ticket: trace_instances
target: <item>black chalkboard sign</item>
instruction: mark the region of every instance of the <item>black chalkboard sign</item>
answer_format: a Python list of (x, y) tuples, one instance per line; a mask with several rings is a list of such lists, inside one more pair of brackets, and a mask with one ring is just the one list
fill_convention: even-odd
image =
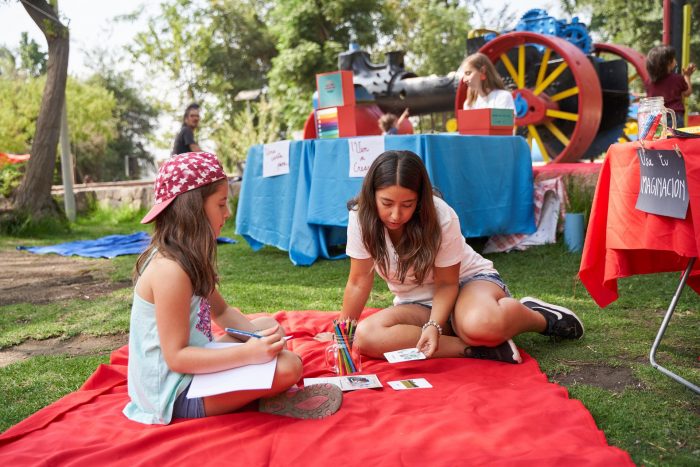
[(645, 212), (682, 219), (686, 218), (689, 201), (686, 172), (683, 156), (679, 150), (653, 150), (637, 149), (640, 167), (640, 188), (636, 208)]

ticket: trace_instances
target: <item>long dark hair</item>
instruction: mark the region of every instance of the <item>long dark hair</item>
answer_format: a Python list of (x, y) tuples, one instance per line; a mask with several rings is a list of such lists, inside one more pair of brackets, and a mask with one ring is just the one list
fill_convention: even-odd
[(655, 83), (666, 77), (669, 73), (669, 66), (675, 58), (675, 51), (673, 47), (665, 45), (654, 47), (648, 52), (646, 62), (646, 67), (649, 74), (651, 83)]
[(204, 212), (204, 201), (212, 195), (222, 183), (227, 183), (225, 178), (178, 195), (173, 202), (156, 217), (154, 233), (150, 245), (138, 258), (134, 270), (134, 282), (138, 278), (144, 263), (155, 248), (161, 255), (177, 262), (190, 278), (194, 294), (199, 296), (206, 297), (212, 293), (218, 281), (216, 262), (216, 241), (213, 230)]
[[(505, 86), (495, 67), (489, 58), (485, 54), (477, 52), (466, 57), (462, 63), (461, 68), (463, 69), (469, 65), (480, 72), (485, 73), (485, 79), (482, 84), (484, 90), (487, 94), (496, 89), (504, 90)], [(475, 89), (469, 88), (467, 92), (467, 103), (469, 106), (473, 105), (479, 95)]]
[(403, 236), (395, 249), (398, 256), (397, 278), (403, 283), (409, 270), (413, 268), (417, 282), (422, 283), (433, 264), (438, 251), (441, 239), (441, 232), (436, 210), (433, 200), (433, 189), (426, 169), (420, 158), (414, 152), (390, 150), (383, 153), (372, 163), (364, 179), (359, 195), (348, 203), (348, 208), (357, 210), (364, 245), (383, 274), (388, 277), (390, 260), (386, 245), (385, 227), (378, 215), (376, 200), (376, 191), (395, 185), (414, 191), (418, 196), (416, 208), (412, 218), (405, 224)]

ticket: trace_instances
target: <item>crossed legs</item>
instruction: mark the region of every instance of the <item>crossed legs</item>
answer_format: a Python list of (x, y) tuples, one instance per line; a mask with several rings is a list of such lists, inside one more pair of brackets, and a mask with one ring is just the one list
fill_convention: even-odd
[[(530, 331), (541, 332), (547, 327), (544, 317), (523, 305), (517, 300), (506, 296), (505, 292), (497, 285), (489, 281), (475, 280), (464, 285), (460, 290), (451, 319), (451, 326), (445, 326), (444, 333), (440, 338), (435, 358), (464, 356), (465, 346), (495, 346), (521, 333)], [(355, 337), (363, 354), (380, 359), (384, 352), (406, 348), (415, 347), (421, 333), (421, 327), (429, 318), (431, 309), (417, 304), (406, 304), (386, 308), (359, 322)]]

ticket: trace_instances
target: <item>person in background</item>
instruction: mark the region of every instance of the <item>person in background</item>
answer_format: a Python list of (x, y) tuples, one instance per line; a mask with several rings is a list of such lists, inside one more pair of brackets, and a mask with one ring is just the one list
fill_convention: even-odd
[(678, 126), (683, 126), (685, 111), (683, 99), (692, 93), (691, 75), (696, 71), (696, 65), (692, 63), (682, 70), (682, 74), (674, 73), (677, 66), (674, 47), (663, 45), (652, 48), (647, 54), (646, 67), (650, 77), (649, 82), (645, 82), (647, 97), (655, 97), (662, 96), (664, 100), (664, 106), (675, 112)]
[(403, 112), (400, 117), (397, 118), (395, 114), (391, 113), (387, 113), (383, 115), (379, 118), (378, 123), (383, 135), (398, 135), (398, 129), (402, 122), (408, 117), (409, 113), (409, 109), (407, 107)]
[(475, 53), (466, 57), (460, 67), (463, 71), (462, 81), (468, 86), (467, 96), (463, 105), (464, 110), (488, 108), (498, 108), (515, 109), (514, 101), (511, 93), (506, 90), (502, 80), (495, 68), (493, 64), (487, 56), (481, 53)]
[[(302, 376), (302, 359), (287, 349), (284, 329), (271, 317), (249, 318), (238, 309), (227, 304), (217, 288), (219, 277), (216, 267), (217, 237), (229, 217), (227, 176), (215, 155), (203, 152), (188, 152), (170, 157), (161, 167), (155, 182), (155, 204), (141, 223), (156, 222), (151, 242), (137, 260), (134, 270), (134, 289), (130, 321), (128, 375), (127, 380), (129, 401), (122, 412), (131, 420), (146, 424), (167, 424), (177, 418), (198, 418), (229, 413), (255, 402), (261, 412), (300, 418), (322, 418), (337, 411), (342, 401), (342, 392), (334, 385), (312, 385), (298, 390), (295, 385)], [(194, 374), (215, 372), (248, 365), (268, 362), (277, 358), (271, 387), (267, 389), (236, 391), (196, 398), (186, 398)], [(232, 328), (255, 334), (251, 337), (235, 338), (226, 334), (219, 341), (238, 342), (243, 345), (214, 348), (205, 347), (213, 340), (212, 321), (222, 328)]]
[[(514, 299), (492, 263), (475, 252), (466, 242), (462, 234), (458, 216), (448, 204), (435, 194), (426, 169), (420, 158), (414, 152), (390, 150), (383, 153), (372, 163), (365, 177), (358, 197), (350, 201), (346, 251), (350, 259), (350, 270), (345, 289), (339, 320), (359, 318), (373, 289), (375, 271), (384, 279), (394, 296), (393, 305), (360, 321), (354, 336), (363, 354), (380, 359), (385, 352), (415, 347), (429, 358), (458, 357), (485, 359), (514, 364), (523, 361), (511, 338), (523, 332), (536, 332), (559, 339), (580, 339), (584, 333), (583, 323), (571, 310), (530, 297)], [(317, 339), (328, 339), (327, 335), (318, 335)]]
[(181, 154), (187, 152), (198, 152), (202, 150), (195, 140), (194, 132), (198, 127), (200, 119), (199, 108), (200, 110), (199, 104), (193, 103), (188, 105), (184, 114), (182, 126), (174, 141), (173, 148), (171, 154)]

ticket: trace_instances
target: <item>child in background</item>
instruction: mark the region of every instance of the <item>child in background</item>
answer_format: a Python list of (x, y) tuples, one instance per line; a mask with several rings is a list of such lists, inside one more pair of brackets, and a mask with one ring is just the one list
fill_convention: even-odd
[(515, 109), (514, 101), (511, 93), (506, 90), (502, 80), (498, 74), (493, 64), (487, 56), (481, 53), (474, 53), (466, 58), (460, 67), (463, 71), (462, 81), (468, 86), (467, 96), (463, 105), (463, 109), (502, 108)]
[(682, 75), (674, 72), (677, 65), (674, 47), (665, 45), (652, 48), (647, 54), (646, 67), (650, 77), (649, 82), (645, 83), (648, 98), (662, 96), (664, 100), (664, 106), (675, 112), (677, 124), (683, 126), (685, 111), (683, 99), (692, 93), (691, 75), (697, 70), (695, 64), (691, 63), (682, 71)]
[(409, 109), (407, 107), (403, 112), (400, 117), (397, 118), (393, 113), (387, 113), (383, 115), (379, 118), (378, 123), (383, 135), (398, 135), (398, 129), (402, 122), (408, 117), (409, 113)]
[(523, 332), (533, 331), (558, 338), (579, 339), (584, 335), (583, 324), (571, 310), (533, 298), (514, 299), (491, 262), (478, 254), (465, 242), (456, 212), (434, 193), (424, 164), (417, 155), (409, 151), (386, 151), (374, 161), (365, 177), (359, 196), (350, 202), (346, 252), (351, 259), (350, 269), (339, 319), (358, 319), (373, 287), (375, 269), (395, 296), (392, 306), (376, 313), (358, 323), (355, 338), (364, 354), (378, 358), (385, 352), (414, 347), (429, 357), (465, 357), (494, 360), (507, 363), (521, 363), (521, 357), (511, 338)]
[[(215, 155), (204, 152), (174, 155), (160, 167), (155, 184), (155, 204), (141, 223), (156, 222), (150, 246), (137, 259), (134, 274), (135, 284), (130, 324), (128, 376), (128, 392), (131, 399), (122, 412), (130, 419), (147, 424), (169, 424), (172, 419), (211, 416), (232, 412), (258, 399), (260, 411), (301, 418), (320, 418), (336, 412), (343, 398), (339, 388), (329, 385), (312, 386), (285, 394), (302, 376), (301, 358), (285, 349), (284, 331), (274, 319), (266, 317), (250, 320), (236, 308), (228, 306), (217, 289), (216, 240), (229, 216), (227, 176)], [(194, 373), (214, 372), (247, 365), (267, 362), (278, 357), (271, 389), (239, 391), (192, 399), (185, 398)], [(257, 333), (262, 337), (245, 339), (243, 345), (214, 349), (203, 347), (212, 340), (211, 319), (222, 328), (229, 327)], [(221, 341), (242, 342), (226, 335)]]

